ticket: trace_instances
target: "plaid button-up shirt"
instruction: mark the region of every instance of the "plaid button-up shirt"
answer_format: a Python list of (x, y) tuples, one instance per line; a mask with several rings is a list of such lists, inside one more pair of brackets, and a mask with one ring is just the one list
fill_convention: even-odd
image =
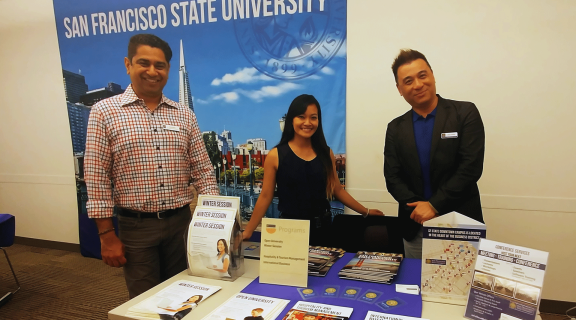
[(87, 210), (89, 218), (107, 218), (112, 216), (114, 205), (134, 210), (148, 212), (156, 212), (180, 207), (191, 202), (193, 197), (188, 185), (191, 181), (200, 194), (217, 195), (219, 192), (209, 158), (194, 114), (190, 109), (163, 96), (158, 108), (152, 111), (147, 108), (143, 100), (139, 99), (130, 85), (123, 94), (100, 101), (92, 108), (88, 124), (85, 157), (85, 178), (88, 194)]

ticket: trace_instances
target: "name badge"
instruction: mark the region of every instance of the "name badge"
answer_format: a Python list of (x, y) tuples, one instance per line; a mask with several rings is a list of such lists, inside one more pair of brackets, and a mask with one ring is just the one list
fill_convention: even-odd
[(166, 130), (179, 132), (180, 130), (179, 126), (165, 125), (163, 125), (163, 129)]
[(458, 132), (450, 132), (446, 133), (442, 133), (441, 135), (441, 139), (447, 139), (454, 138), (458, 138)]

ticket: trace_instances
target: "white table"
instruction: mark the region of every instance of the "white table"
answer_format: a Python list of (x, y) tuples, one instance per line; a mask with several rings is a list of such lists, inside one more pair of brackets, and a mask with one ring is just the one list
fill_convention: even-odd
[[(197, 320), (201, 319), (233, 295), (239, 292), (256, 278), (259, 272), (259, 260), (245, 259), (245, 274), (234, 282), (189, 276), (186, 270), (135, 298), (127, 302), (112, 310), (108, 314), (108, 319), (113, 320), (132, 320), (133, 318), (125, 316), (128, 308), (140, 302), (163, 289), (176, 280), (188, 280), (210, 285), (216, 285), (223, 288), (214, 295), (204, 301), (188, 315), (183, 320)], [(423, 301), (422, 318), (433, 320), (455, 320), (465, 319), (463, 315), (466, 307), (454, 305)], [(542, 320), (538, 314), (535, 320)]]

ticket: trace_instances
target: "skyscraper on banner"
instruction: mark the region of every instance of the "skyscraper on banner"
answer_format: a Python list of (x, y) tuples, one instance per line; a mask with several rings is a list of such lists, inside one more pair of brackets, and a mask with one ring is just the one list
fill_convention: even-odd
[(179, 77), (179, 103), (187, 106), (193, 111), (194, 111), (191, 93), (189, 80), (185, 65), (182, 40), (180, 40), (180, 54)]

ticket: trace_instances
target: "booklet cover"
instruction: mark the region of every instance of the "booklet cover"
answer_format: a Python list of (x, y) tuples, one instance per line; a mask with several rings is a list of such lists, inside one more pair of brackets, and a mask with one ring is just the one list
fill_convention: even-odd
[(359, 251), (350, 262), (339, 271), (339, 278), (381, 283), (390, 284), (397, 273), (404, 256), (402, 254), (388, 253), (373, 252)]
[(326, 320), (348, 320), (352, 313), (353, 309), (348, 307), (343, 307), (309, 302), (299, 301), (290, 309), (282, 319), (283, 320), (315, 320), (319, 319)]
[(315, 246), (309, 246), (308, 271), (308, 275), (315, 276), (324, 277), (328, 272), (335, 262), (341, 258), (346, 252), (342, 249), (338, 248), (334, 248)]
[(426, 221), (423, 226), (422, 263), (421, 286), (421, 293), (423, 301), (429, 301), (465, 305), (472, 279), (472, 274), (478, 251), (478, 244), (480, 239), (486, 238), (486, 228), (484, 224), (456, 212), (452, 212)]
[(218, 286), (213, 286), (184, 280), (180, 280), (171, 284), (167, 287), (151, 297), (129, 308), (125, 316), (127, 316), (139, 319), (176, 319), (176, 317), (183, 317), (190, 313), (200, 303), (205, 300), (210, 296), (222, 288)]
[(478, 256), (474, 272), (473, 280), (466, 307), (465, 317), (476, 320), (480, 319), (487, 320), (514, 319), (531, 320), (535, 319), (540, 302), (543, 282), (549, 253), (533, 249), (482, 239), (480, 242)]
[(239, 293), (234, 295), (208, 315), (203, 318), (203, 320), (273, 320), (278, 316), (289, 302), (289, 300), (287, 300), (243, 293)]
[(419, 319), (424, 320), (428, 320), (423, 318), (418, 318), (406, 316), (402, 316), (393, 314), (390, 314), (380, 313), (372, 311), (368, 311), (368, 312), (364, 320), (417, 320)]

